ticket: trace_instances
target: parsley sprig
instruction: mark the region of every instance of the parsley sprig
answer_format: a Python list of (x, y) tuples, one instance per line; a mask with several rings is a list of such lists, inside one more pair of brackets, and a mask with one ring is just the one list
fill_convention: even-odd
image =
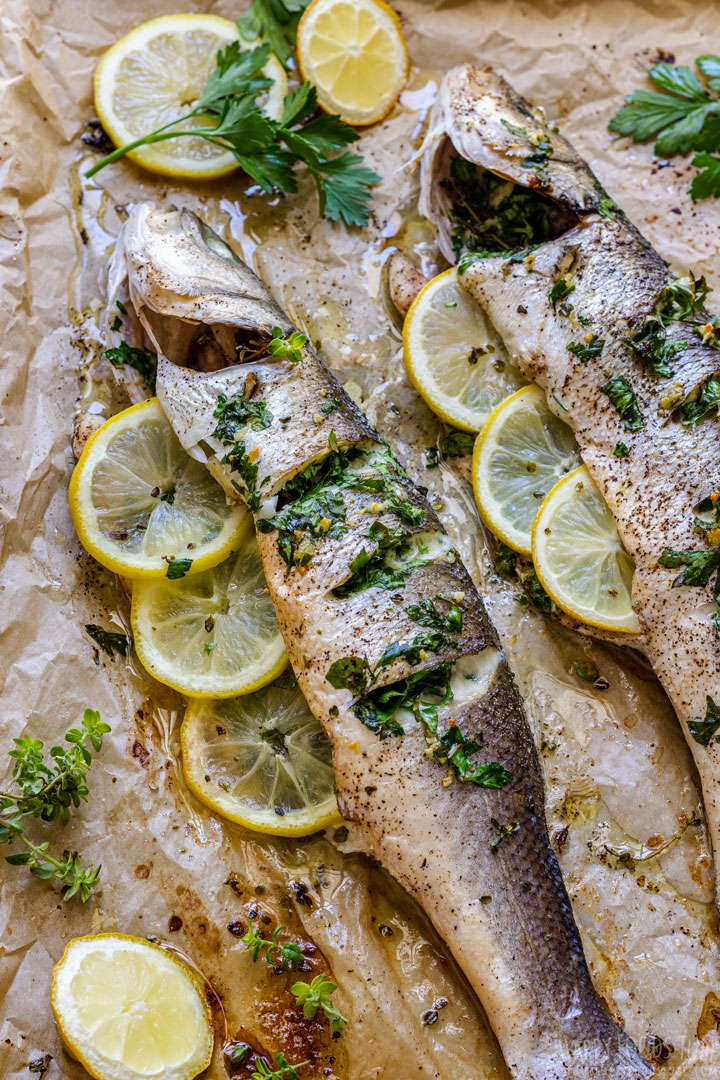
[(8, 752), (13, 759), (12, 790), (0, 791), (0, 844), (22, 843), (26, 850), (5, 857), (10, 865), (29, 867), (31, 873), (42, 880), (57, 879), (65, 886), (64, 896), (67, 900), (77, 894), (84, 903), (99, 879), (100, 867), (84, 868), (77, 851), (65, 850), (60, 860), (47, 854), (48, 842), (35, 844), (26, 836), (24, 819), (31, 818), (67, 825), (72, 808), (87, 800), (88, 790), (85, 778), (92, 759), (90, 747), (97, 752), (101, 749), (104, 734), (110, 730), (109, 724), (101, 722), (99, 712), (86, 708), (81, 728), (70, 728), (65, 735), (65, 741), (70, 744), (68, 748), (58, 745), (50, 747), (51, 764), (45, 760), (42, 741), (26, 735), (14, 740), (15, 748)]
[(636, 90), (626, 98), (626, 103), (609, 122), (610, 131), (632, 136), (633, 140), (642, 142), (656, 137), (655, 152), (660, 156), (697, 152), (691, 163), (701, 170), (691, 181), (690, 194), (695, 200), (720, 195), (720, 158), (716, 153), (720, 148), (720, 59), (712, 55), (698, 57), (695, 63), (703, 81), (687, 66), (676, 67), (666, 62), (657, 64), (648, 71), (648, 76), (659, 90)]
[(110, 153), (90, 168), (85, 175), (90, 178), (101, 169), (139, 147), (181, 137), (201, 138), (233, 154), (239, 165), (266, 192), (296, 192), (298, 187), (295, 166), (301, 162), (307, 167), (316, 185), (321, 214), (332, 221), (344, 221), (348, 226), (368, 224), (370, 188), (380, 180), (379, 176), (363, 164), (363, 158), (346, 150), (346, 146), (360, 139), (358, 133), (337, 115), (315, 114), (317, 107), (317, 90), (308, 81), (286, 95), (282, 117), (276, 121), (263, 112), (260, 99), (272, 84), (261, 72), (270, 55), (270, 46), (266, 44), (245, 50), (239, 42), (232, 42), (218, 53), (215, 67), (196, 106), (184, 115)]

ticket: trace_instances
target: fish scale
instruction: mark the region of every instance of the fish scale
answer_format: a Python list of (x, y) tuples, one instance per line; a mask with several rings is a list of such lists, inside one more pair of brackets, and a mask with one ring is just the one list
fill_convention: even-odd
[[(569, 902), (547, 832), (540, 767), (519, 694), (477, 590), (444, 536), (438, 519), (311, 348), (304, 346), (299, 364), (280, 359), (237, 365), (237, 334), (215, 332), (221, 327), (268, 335), (274, 325), (290, 329), (267, 291), (217, 236), (209, 246), (207, 228), (188, 211), (161, 211), (142, 203), (133, 209), (118, 241), (110, 279), (131, 297), (139, 328), (158, 352), (158, 397), (187, 452), (204, 461), (236, 499), (244, 478), (221, 461), (227, 449), (215, 435), (218, 396), (250, 393), (273, 413), (273, 421), (261, 430), (240, 432), (262, 480), (258, 541), (279, 624), (300, 688), (331, 740), (340, 811), (357, 825), (367, 852), (375, 856), (424, 907), (478, 994), (502, 1047), (511, 1074), (519, 1080), (625, 1080), (649, 1076), (653, 1071), (602, 1005), (592, 985)], [(289, 480), (347, 450), (358, 453), (350, 467), (386, 477), (385, 496), (367, 493), (364, 508), (356, 490), (344, 487), (345, 534), (312, 537), (317, 551), (306, 566), (287, 565), (272, 519), (293, 501)], [(332, 590), (352, 580), (358, 550), (378, 550), (368, 528), (374, 520), (436, 543), (425, 565), (409, 568), (402, 589), (373, 588), (339, 597)], [(437, 705), (437, 732), (420, 723), (421, 709), (399, 711), (403, 732), (384, 739), (362, 721), (355, 708), (371, 690), (402, 689), (412, 678), (438, 670), (449, 674), (453, 698)], [(419, 649), (415, 662), (401, 655), (384, 667), (377, 665), (388, 646), (427, 632), (407, 609), (428, 600), (447, 618), (455, 604), (463, 619), (437, 646)], [(439, 738), (458, 733), (483, 744), (473, 763), (497, 762), (511, 773), (496, 789), (459, 781)], [(192, 365), (200, 328), (225, 346), (227, 368), (199, 372), (172, 362), (177, 357)], [(368, 664), (355, 691), (331, 675), (331, 666), (348, 658)], [(325, 416), (319, 409), (330, 395), (341, 407)], [(223, 295), (209, 286), (217, 267)], [(236, 316), (229, 299), (234, 286), (239, 297)], [(415, 520), (411, 528), (402, 520), (409, 507)]]
[[(698, 503), (720, 489), (717, 417), (691, 426), (682, 425), (675, 409), (695, 396), (701, 383), (720, 369), (720, 354), (690, 323), (672, 322), (672, 337), (687, 347), (671, 359), (672, 377), (658, 377), (626, 344), (653, 315), (672, 276), (661, 258), (604, 191), (588, 167), (568, 142), (549, 128), (537, 111), (492, 70), (461, 65), (445, 75), (431, 119), (422, 168), (421, 207), (437, 226), (439, 243), (453, 262), (451, 192), (448, 181), (451, 157), (458, 157), (526, 189), (537, 190), (574, 219), (566, 230), (508, 259), (508, 253), (464, 257), (459, 264), (459, 281), (484, 309), (522, 373), (545, 388), (549, 407), (573, 429), (582, 458), (607, 502), (624, 545), (636, 563), (631, 601), (643, 631), (632, 643), (646, 654), (673, 704), (698, 767), (717, 870), (720, 856), (720, 746), (717, 739), (705, 747), (694, 739), (688, 724), (704, 720), (708, 696), (720, 702), (720, 652), (712, 586), (679, 587), (676, 570), (658, 565), (664, 549), (684, 551), (712, 550), (693, 520)], [(625, 376), (633, 388), (645, 425), (630, 432), (603, 389), (610, 378)], [(524, 125), (527, 135), (539, 134), (553, 145), (541, 174), (520, 164), (528, 149), (527, 139), (512, 133)], [(601, 355), (583, 363), (567, 347), (586, 333), (594, 333), (605, 341)], [(551, 301), (550, 290), (562, 274), (574, 288), (567, 300), (573, 311)], [(622, 442), (628, 447), (628, 455), (618, 459), (614, 449)], [(707, 313), (701, 310), (696, 321), (701, 324)]]

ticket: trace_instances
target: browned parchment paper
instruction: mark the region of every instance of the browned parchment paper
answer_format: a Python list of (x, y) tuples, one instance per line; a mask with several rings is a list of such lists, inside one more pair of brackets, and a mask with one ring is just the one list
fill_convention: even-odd
[[(720, 960), (711, 865), (702, 828), (693, 828), (657, 858), (627, 864), (616, 856), (671, 837), (700, 804), (696, 778), (671, 710), (651, 675), (634, 657), (591, 643), (517, 607), (510, 588), (493, 579), (467, 481), (457, 468), (425, 472), (423, 451), (439, 429), (403, 376), (398, 325), (387, 304), (383, 265), (394, 246), (411, 252), (429, 274), (439, 268), (430, 233), (414, 212), (418, 179), (406, 170), (440, 74), (451, 64), (468, 59), (492, 63), (561, 125), (626, 211), (680, 273), (693, 265), (718, 282), (718, 203), (690, 204), (687, 165), (653, 166), (650, 147), (630, 147), (608, 135), (606, 122), (660, 49), (688, 63), (720, 41), (720, 7), (709, 0), (606, 0), (602, 3), (468, 0), (463, 3), (398, 0), (413, 64), (410, 85), (390, 118), (363, 136), (362, 148), (382, 176), (370, 229), (350, 234), (317, 219), (312, 191), (272, 205), (250, 194), (239, 175), (203, 189), (174, 189), (122, 163), (81, 186), (79, 133), (91, 114), (91, 73), (102, 51), (141, 20), (178, 9), (172, 0), (2, 0), (0, 303), (1, 308), (0, 595), (1, 753), (24, 730), (52, 742), (91, 704), (113, 729), (90, 775), (90, 800), (67, 830), (45, 830), (56, 849), (78, 846), (89, 863), (103, 862), (102, 887), (87, 906), (63, 902), (58, 890), (0, 862), (0, 1076), (20, 1080), (33, 1060), (52, 1054), (46, 1078), (85, 1076), (59, 1045), (49, 1009), (49, 973), (70, 936), (107, 929), (154, 936), (181, 949), (213, 982), (225, 1011), (217, 1010), (218, 1045), (245, 1032), (270, 1054), (284, 1048), (292, 1062), (311, 1057), (307, 1078), (487, 1080), (508, 1075), (478, 1005), (424, 916), (377, 867), (331, 836), (278, 842), (228, 828), (194, 801), (183, 785), (177, 742), (181, 699), (144, 677), (136, 661), (98, 657), (82, 626), (127, 627), (128, 604), (118, 582), (83, 555), (72, 529), (65, 496), (72, 465), (69, 430), (77, 397), (108, 415), (124, 403), (107, 388), (96, 327), (107, 254), (121, 221), (116, 208), (142, 196), (182, 203), (198, 211), (255, 266), (411, 469), (444, 502), (441, 515), (484, 590), (521, 684), (544, 763), (550, 824), (598, 990), (641, 1047), (651, 1033), (674, 1047), (658, 1074), (676, 1080), (709, 1080), (719, 1075)], [(289, 1023), (292, 1000), (284, 982), (248, 962), (234, 933), (253, 907), (318, 946), (339, 983), (338, 1003), (350, 1022), (345, 1036), (333, 1044), (320, 1024)], [(591, 656), (611, 685), (603, 695), (590, 691), (573, 674), (573, 661)], [(225, 2), (191, 5), (234, 18), (242, 5)], [(443, 997), (449, 1002), (430, 1025), (426, 1013)], [(219, 1051), (208, 1075), (225, 1075)]]

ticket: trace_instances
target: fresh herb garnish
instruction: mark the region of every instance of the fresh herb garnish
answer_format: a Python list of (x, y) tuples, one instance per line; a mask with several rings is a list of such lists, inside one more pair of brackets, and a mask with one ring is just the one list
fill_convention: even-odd
[[(668, 568), (686, 567), (673, 581), (673, 587), (689, 586), (696, 587), (704, 587), (708, 585), (712, 577), (720, 567), (720, 550), (710, 550), (682, 551), (667, 549), (662, 552), (658, 560), (658, 565)], [(716, 605), (720, 608), (720, 574), (715, 579), (713, 595)], [(711, 616), (716, 625), (720, 629), (720, 610)]]
[[(570, 282), (569, 277), (566, 275), (557, 280), (551, 288), (548, 294), (550, 300), (554, 311), (555, 311), (559, 302), (565, 299), (575, 290), (576, 286)], [(563, 306), (560, 313), (567, 313)]]
[(437, 446), (429, 447), (426, 451), (426, 469), (436, 468), (444, 459), (468, 455), (472, 453), (476, 438), (475, 434), (459, 431), (451, 431), (442, 438)]
[(624, 429), (632, 432), (644, 428), (644, 422), (632, 386), (624, 376), (619, 376), (609, 380), (602, 388), (602, 392), (606, 394), (624, 422)]
[(702, 170), (693, 179), (690, 186), (691, 197), (698, 199), (720, 194), (720, 157), (714, 156), (720, 147), (720, 74), (720, 58), (706, 54), (696, 59), (696, 67), (704, 79), (704, 83), (686, 66), (675, 67), (665, 62), (657, 64), (647, 73), (659, 91), (637, 90), (626, 98), (626, 103), (609, 122), (610, 131), (632, 136), (633, 141), (645, 141), (656, 137), (655, 153), (663, 157), (698, 151), (691, 164)]
[(241, 391), (228, 398), (225, 394), (220, 394), (213, 414), (218, 420), (218, 424), (212, 434), (225, 445), (234, 442), (237, 432), (249, 426), (251, 430), (258, 432), (266, 429), (272, 424), (273, 415), (267, 408), (265, 402), (259, 401), (247, 400)]
[(320, 410), (323, 415), (330, 415), (336, 411), (343, 411), (343, 405), (335, 396), (329, 398), (328, 402)]
[(271, 331), (272, 336), (268, 344), (268, 352), (276, 358), (285, 359), (292, 363), (299, 363), (302, 359), (302, 349), (306, 342), (306, 336), (298, 331), (292, 331), (285, 337), (280, 326), (274, 326)]
[(520, 161), (521, 167), (534, 170), (541, 184), (546, 185), (549, 181), (549, 177), (545, 169), (545, 165), (552, 152), (552, 143), (541, 133), (528, 134), (527, 127), (515, 125), (501, 117), (501, 122), (510, 133), (528, 142), (531, 148), (530, 153)]
[(516, 602), (524, 606), (532, 607), (546, 614), (555, 614), (558, 609), (554, 601), (547, 593), (542, 586), (535, 570), (530, 570), (522, 576), (523, 592), (515, 597)]
[(253, 42), (261, 38), (265, 40), (277, 58), (287, 67), (296, 45), (297, 28), (301, 14), (309, 4), (311, 0), (254, 0), (246, 12), (236, 20), (241, 34), (246, 41)]
[(490, 821), (494, 831), (494, 837), (489, 846), (493, 852), (497, 852), (499, 845), (505, 840), (513, 834), (518, 831), (520, 827), (517, 821), (502, 824), (495, 818), (491, 816)]
[(629, 454), (629, 448), (624, 442), (620, 441), (616, 445), (613, 452), (617, 458), (626, 458)]
[(88, 634), (105, 653), (113, 660), (117, 652), (125, 658), (131, 645), (131, 640), (127, 635), (115, 632), (107, 631), (97, 624), (86, 624), (85, 629)]
[(0, 844), (12, 844), (17, 841), (25, 846), (26, 850), (6, 857), (8, 864), (27, 866), (33, 875), (43, 880), (55, 878), (62, 882), (64, 899), (69, 899), (77, 894), (84, 903), (99, 879), (100, 867), (84, 868), (77, 851), (65, 850), (61, 860), (47, 855), (48, 841), (35, 845), (25, 834), (24, 818), (30, 818), (67, 825), (72, 808), (87, 800), (88, 790), (86, 776), (92, 760), (89, 746), (97, 753), (102, 747), (103, 735), (110, 730), (109, 725), (101, 721), (99, 712), (86, 708), (82, 722), (82, 729), (72, 728), (65, 732), (65, 741), (70, 744), (69, 748), (57, 745), (50, 748), (51, 765), (44, 759), (42, 741), (25, 735), (14, 740), (15, 748), (8, 753), (14, 760), (12, 781), (16, 790), (0, 791)]
[(461, 633), (463, 624), (462, 613), (454, 602), (443, 597), (436, 596), (436, 600), (448, 605), (448, 609), (446, 613), (439, 611), (432, 600), (425, 598), (421, 599), (418, 604), (408, 606), (405, 610), (411, 619), (420, 625), (444, 631), (448, 633)]
[(682, 425), (687, 426), (692, 425), (706, 419), (712, 411), (720, 405), (720, 379), (711, 376), (702, 386), (696, 398), (683, 404), (680, 408), (682, 419)]
[(325, 974), (319, 974), (309, 983), (302, 981), (295, 983), (291, 988), (291, 993), (296, 997), (298, 1006), (301, 1008), (306, 1019), (313, 1020), (318, 1010), (321, 1009), (327, 1019), (331, 1022), (333, 1031), (338, 1034), (342, 1034), (343, 1026), (347, 1021), (331, 1002), (330, 997), (337, 988), (335, 984), (329, 980)]
[(192, 565), (193, 560), (188, 558), (180, 559), (174, 558), (168, 560), (166, 573), (166, 577), (172, 580), (184, 577), (189, 571)]
[(598, 336), (594, 334), (588, 336), (584, 342), (572, 342), (567, 345), (567, 349), (576, 356), (580, 361), (584, 363), (595, 357), (600, 356), (605, 342)]
[(254, 1071), (250, 1074), (251, 1080), (299, 1080), (298, 1069), (310, 1064), (309, 1060), (292, 1065), (288, 1062), (285, 1054), (281, 1052), (275, 1056), (275, 1069), (271, 1068), (270, 1064), (266, 1058), (256, 1054), (253, 1063)]
[[(183, 137), (201, 138), (230, 152), (244, 171), (266, 192), (296, 192), (298, 186), (294, 166), (300, 162), (306, 165), (316, 185), (321, 215), (333, 221), (343, 220), (347, 225), (367, 225), (369, 213), (370, 189), (381, 178), (364, 165), (362, 157), (343, 149), (359, 139), (359, 134), (337, 115), (317, 114), (317, 90), (307, 81), (286, 96), (281, 121), (274, 120), (264, 113), (258, 100), (270, 87), (272, 81), (261, 74), (270, 54), (270, 46), (265, 44), (252, 49), (243, 48), (239, 42), (232, 42), (217, 54), (216, 67), (210, 75), (197, 105), (182, 116), (107, 155), (85, 173), (88, 178), (137, 147)], [(187, 122), (196, 118), (206, 122), (197, 127)]]
[(132, 346), (123, 340), (118, 346), (104, 350), (102, 354), (114, 367), (119, 368), (126, 366), (135, 369), (142, 378), (149, 393), (154, 396), (156, 388), (157, 354), (151, 350)]
[(498, 541), (498, 551), (493, 563), (494, 568), (496, 572), (502, 579), (507, 580), (512, 579), (517, 574), (517, 562), (520, 554), (501, 541)]
[[(278, 968), (286, 973), (293, 969), (297, 969), (302, 966), (304, 958), (299, 946), (296, 942), (288, 942), (282, 945), (278, 943), (278, 936), (285, 927), (281, 925), (277, 927), (269, 940), (262, 938), (251, 921), (248, 931), (241, 939), (242, 944), (252, 957), (253, 963), (262, 958), (271, 968)], [(277, 958), (272, 957), (277, 952)]]
[(712, 697), (707, 696), (706, 701), (707, 706), (705, 716), (702, 721), (688, 721), (688, 727), (689, 731), (695, 741), (706, 748), (715, 736), (720, 726), (720, 707), (714, 701)]

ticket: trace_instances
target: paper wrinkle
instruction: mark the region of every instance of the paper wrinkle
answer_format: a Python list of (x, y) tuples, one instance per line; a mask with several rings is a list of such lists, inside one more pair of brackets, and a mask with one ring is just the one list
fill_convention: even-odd
[[(246, 1030), (269, 1052), (290, 1048), (290, 1060), (303, 1060), (303, 1042), (268, 1005), (278, 1001), (278, 979), (249, 960), (227, 924), (246, 918), (253, 905), (320, 948), (338, 984), (337, 1003), (351, 1023), (319, 1063), (346, 1079), (507, 1080), (507, 1072), (478, 1004), (424, 915), (369, 858), (352, 853), (353, 840), (275, 841), (221, 825), (186, 791), (178, 765), (179, 697), (145, 677), (135, 657), (110, 663), (83, 631), (85, 622), (127, 631), (130, 605), (118, 581), (81, 552), (67, 509), (71, 420), (76, 400), (108, 415), (127, 404), (114, 386), (98, 329), (110, 246), (122, 223), (122, 207), (143, 198), (189, 206), (235, 245), (312, 339), (416, 478), (444, 501), (440, 516), (483, 591), (526, 700), (546, 779), (548, 819), (598, 990), (642, 1049), (649, 1032), (675, 1047), (660, 1073), (669, 1080), (712, 1080), (720, 1069), (720, 1036), (695, 1034), (707, 994), (720, 994), (720, 963), (711, 866), (702, 829), (692, 828), (656, 860), (620, 869), (596, 858), (588, 846), (606, 821), (616, 843), (639, 844), (675, 833), (701, 802), (693, 764), (666, 699), (642, 660), (549, 623), (515, 603), (515, 588), (494, 579), (463, 463), (426, 470), (424, 451), (443, 430), (409, 385), (401, 360), (401, 324), (389, 307), (385, 265), (391, 250), (401, 249), (429, 276), (442, 269), (429, 226), (416, 214), (418, 176), (401, 167), (416, 153), (433, 88), (449, 66), (465, 61), (494, 64), (518, 90), (546, 108), (623, 208), (679, 273), (692, 267), (719, 283), (717, 203), (690, 203), (687, 159), (652, 171), (652, 149), (609, 135), (605, 125), (661, 47), (688, 64), (720, 33), (720, 8), (677, 0), (608, 0), (604, 3), (397, 1), (414, 65), (409, 86), (394, 114), (361, 137), (368, 164), (386, 178), (376, 192), (370, 229), (351, 233), (318, 220), (313, 186), (302, 177), (298, 197), (269, 199), (253, 195), (242, 176), (182, 190), (120, 162), (86, 184), (80, 201), (79, 162), (92, 160), (78, 138), (91, 113), (91, 73), (102, 51), (142, 20), (176, 10), (174, 0), (117, 5), (76, 0), (5, 0), (1, 13), (0, 320), (3, 332), (0, 372), (0, 669), (2, 749), (25, 730), (51, 744), (92, 705), (113, 728), (90, 771), (90, 798), (67, 829), (32, 823), (32, 837), (49, 839), (53, 853), (77, 846), (88, 865), (103, 862), (101, 887), (87, 906), (62, 902), (58, 890), (0, 862), (0, 1076), (25, 1080), (32, 1059), (52, 1054), (46, 1079), (86, 1077), (59, 1045), (49, 1006), (49, 973), (72, 935), (107, 930), (154, 935), (186, 951), (222, 993), (230, 1036)], [(577, 659), (593, 659), (611, 687), (600, 695), (572, 673)], [(232, 4), (199, 4), (195, 9), (236, 17)], [(436, 1024), (424, 1025), (422, 1014), (445, 996)], [(301, 903), (292, 882), (304, 882), (313, 906)], [(207, 1076), (225, 1076), (219, 1052)], [(171, 915), (183, 920), (180, 931), (168, 929)]]

